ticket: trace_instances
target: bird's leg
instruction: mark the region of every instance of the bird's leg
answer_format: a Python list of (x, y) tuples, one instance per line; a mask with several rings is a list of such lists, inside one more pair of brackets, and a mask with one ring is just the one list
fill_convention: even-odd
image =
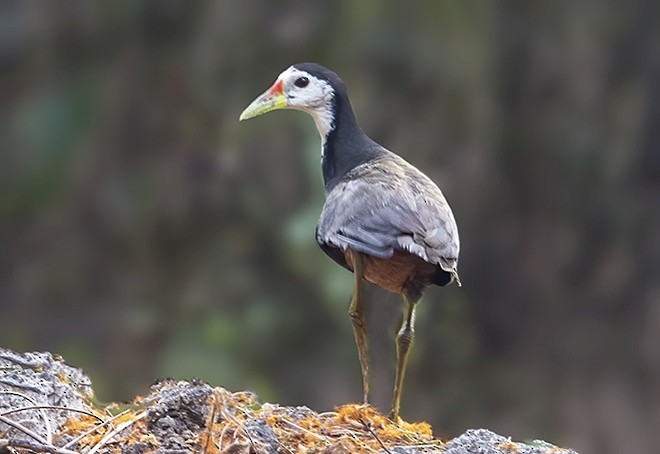
[(354, 290), (349, 309), (349, 314), (352, 321), (355, 340), (361, 369), (363, 388), (363, 400), (365, 404), (368, 402), (369, 386), (369, 368), (368, 351), (367, 332), (364, 314), (364, 307), (362, 295), (362, 281), (364, 274), (364, 264), (362, 254), (351, 251), (351, 258), (354, 276)]
[(406, 367), (409, 353), (414, 337), (414, 314), (416, 302), (411, 300), (408, 296), (404, 295), (404, 300), (405, 304), (404, 311), (404, 316), (401, 327), (396, 338), (396, 352), (397, 360), (395, 381), (393, 394), (392, 409), (390, 415), (390, 419), (397, 423), (399, 417), (400, 401)]

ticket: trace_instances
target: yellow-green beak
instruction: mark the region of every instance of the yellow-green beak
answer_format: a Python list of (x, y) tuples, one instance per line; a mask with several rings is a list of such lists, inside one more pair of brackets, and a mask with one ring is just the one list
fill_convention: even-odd
[(266, 113), (274, 110), (283, 108), (287, 106), (286, 97), (283, 91), (283, 82), (279, 79), (275, 84), (251, 103), (241, 114), (238, 121), (246, 120)]

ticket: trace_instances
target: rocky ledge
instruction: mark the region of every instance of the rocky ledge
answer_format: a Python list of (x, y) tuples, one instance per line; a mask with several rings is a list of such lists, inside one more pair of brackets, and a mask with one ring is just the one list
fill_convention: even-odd
[(318, 413), (306, 407), (286, 407), (260, 402), (255, 394), (248, 392), (232, 392), (197, 381), (162, 381), (153, 385), (148, 395), (135, 398), (132, 403), (101, 406), (94, 402), (90, 380), (83, 372), (66, 364), (62, 359), (49, 353), (17, 353), (0, 348), (0, 454), (42, 452), (65, 454), (124, 453), (188, 453), (261, 454), (293, 453), (322, 454), (367, 453), (413, 454), (422, 453), (467, 454), (577, 454), (572, 450), (559, 448), (543, 441), (520, 443), (483, 429), (467, 431), (455, 439), (444, 441), (434, 438), (430, 426), (425, 423), (392, 422), (369, 406), (350, 404), (339, 407), (331, 412)]

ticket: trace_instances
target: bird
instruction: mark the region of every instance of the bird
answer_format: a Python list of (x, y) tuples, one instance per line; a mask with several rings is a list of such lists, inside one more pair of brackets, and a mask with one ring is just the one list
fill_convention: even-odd
[(317, 63), (297, 63), (284, 70), (270, 87), (253, 101), (240, 115), (240, 122), (279, 109), (293, 109), (311, 114), (321, 139), (321, 164), (325, 193), (325, 201), (316, 229), (316, 240), (322, 250), (339, 265), (353, 272), (353, 291), (349, 307), (362, 378), (363, 402), (368, 405), (369, 391), (369, 365), (367, 330), (363, 292), (364, 280), (390, 292), (401, 294), (403, 299), (403, 317), (395, 339), (396, 368), (391, 410), (388, 416), (394, 421), (400, 421), (400, 402), (407, 362), (414, 338), (415, 309), (425, 290), (432, 285), (445, 286), (454, 282), (461, 287), (457, 268), (460, 245), (457, 225), (452, 211), (443, 193), (431, 179), (403, 158), (372, 140), (358, 125), (345, 84), (336, 73)]

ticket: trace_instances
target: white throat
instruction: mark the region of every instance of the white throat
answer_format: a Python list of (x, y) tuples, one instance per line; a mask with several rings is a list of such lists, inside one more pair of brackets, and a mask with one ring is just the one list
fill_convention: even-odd
[(334, 118), (331, 107), (327, 105), (313, 109), (305, 109), (305, 111), (312, 116), (316, 125), (317, 129), (322, 141), (322, 145), (324, 146), (326, 141), (327, 136), (334, 128)]

